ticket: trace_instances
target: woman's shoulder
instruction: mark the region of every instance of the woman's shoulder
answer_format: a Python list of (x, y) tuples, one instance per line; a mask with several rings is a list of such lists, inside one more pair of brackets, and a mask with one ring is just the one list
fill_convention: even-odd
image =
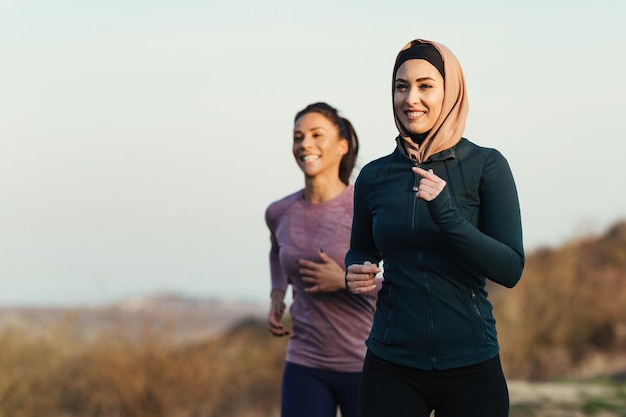
[(498, 149), (479, 145), (463, 137), (460, 142), (455, 146), (457, 157), (464, 159), (478, 158), (484, 162), (493, 161), (506, 161), (506, 159)]
[(485, 155), (490, 154), (501, 154), (496, 148), (483, 146), (477, 144), (473, 142), (466, 138), (462, 138), (458, 143), (456, 147), (457, 152), (460, 151), (485, 154)]
[(270, 219), (275, 218), (281, 215), (293, 205), (293, 204), (301, 199), (303, 192), (303, 188), (297, 191), (279, 199), (273, 202), (267, 207), (266, 212), (266, 219)]
[(351, 216), (353, 215), (354, 197), (354, 184), (350, 183), (338, 198), (338, 203), (344, 208), (345, 212)]
[(394, 152), (384, 156), (372, 160), (364, 165), (359, 172), (359, 176), (367, 175), (371, 175), (376, 176), (378, 171), (382, 168), (386, 166), (399, 156), (398, 150), (394, 150)]
[(462, 165), (467, 172), (472, 171), (484, 178), (490, 178), (495, 179), (502, 176), (511, 171), (508, 161), (498, 149), (491, 147), (480, 146), (464, 138), (458, 145), (456, 150), (457, 158), (462, 161)]

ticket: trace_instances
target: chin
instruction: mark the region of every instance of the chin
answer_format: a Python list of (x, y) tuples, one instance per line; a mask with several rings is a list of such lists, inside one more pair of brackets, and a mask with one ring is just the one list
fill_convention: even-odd
[(418, 126), (412, 125), (409, 123), (404, 124), (405, 127), (406, 125), (406, 130), (411, 134), (422, 134), (428, 132), (429, 129), (427, 129), (420, 125)]

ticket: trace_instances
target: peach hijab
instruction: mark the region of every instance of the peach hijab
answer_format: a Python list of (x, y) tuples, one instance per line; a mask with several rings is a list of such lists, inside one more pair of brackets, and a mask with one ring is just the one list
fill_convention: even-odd
[(444, 68), (444, 95), (441, 113), (432, 129), (427, 134), (421, 144), (417, 144), (411, 139), (411, 135), (399, 121), (394, 107), (393, 111), (395, 122), (401, 136), (407, 144), (405, 148), (411, 157), (421, 163), (425, 161), (432, 155), (452, 147), (460, 141), (462, 137), (468, 112), (468, 103), (463, 72), (459, 62), (452, 52), (445, 46), (436, 42), (420, 39), (415, 39), (405, 45), (397, 55), (395, 68), (392, 81), (392, 102), (398, 61), (403, 52), (419, 42), (433, 45), (442, 57)]

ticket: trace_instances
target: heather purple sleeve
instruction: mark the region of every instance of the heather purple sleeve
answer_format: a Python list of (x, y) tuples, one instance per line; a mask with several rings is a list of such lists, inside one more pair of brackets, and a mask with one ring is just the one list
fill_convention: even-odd
[(269, 260), (271, 280), (271, 290), (276, 289), (286, 293), (289, 282), (287, 275), (281, 266), (279, 256), (279, 246), (276, 238), (275, 231), (276, 223), (278, 214), (276, 205), (271, 205), (266, 211), (265, 217), (266, 223), (270, 231), (270, 238), (271, 246), (269, 256)]

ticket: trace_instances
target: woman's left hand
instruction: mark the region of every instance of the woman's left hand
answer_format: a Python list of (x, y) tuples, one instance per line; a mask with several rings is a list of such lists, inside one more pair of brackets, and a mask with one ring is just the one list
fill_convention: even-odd
[(316, 262), (303, 259), (298, 261), (302, 281), (309, 285), (304, 290), (309, 293), (330, 292), (334, 292), (343, 289), (345, 285), (344, 278), (344, 269), (321, 249), (318, 252), (322, 262)]
[(412, 167), (413, 172), (421, 177), (419, 181), (416, 197), (426, 201), (431, 201), (439, 195), (446, 185), (446, 181), (435, 175), (432, 169), (427, 170), (417, 167)]

